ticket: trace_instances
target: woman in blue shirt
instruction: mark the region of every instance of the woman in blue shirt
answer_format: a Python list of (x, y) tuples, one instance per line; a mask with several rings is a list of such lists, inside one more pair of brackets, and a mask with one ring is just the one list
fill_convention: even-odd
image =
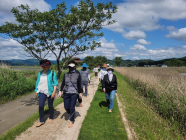
[(45, 59), (40, 61), (40, 66), (41, 66), (43, 70), (38, 73), (38, 75), (35, 88), (35, 94), (36, 98), (39, 98), (39, 109), (40, 123), (35, 126), (38, 127), (44, 124), (44, 106), (46, 98), (48, 98), (49, 114), (50, 112), (49, 119), (49, 123), (52, 123), (54, 107), (53, 109), (53, 103), (57, 86), (58, 86), (58, 83), (56, 73), (49, 69), (51, 65), (50, 61), (49, 61)]

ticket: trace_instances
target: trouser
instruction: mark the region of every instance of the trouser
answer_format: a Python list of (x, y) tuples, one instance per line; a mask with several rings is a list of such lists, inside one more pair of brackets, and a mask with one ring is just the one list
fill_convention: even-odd
[(99, 76), (98, 75), (98, 72), (95, 72), (95, 77)]
[(76, 102), (77, 98), (77, 94), (76, 93), (68, 94), (70, 93), (65, 93), (63, 98), (64, 100), (64, 104), (65, 110), (66, 110), (69, 115), (70, 113), (70, 121), (74, 121), (75, 109)]
[(48, 102), (49, 112), (50, 116), (49, 114), (49, 119), (53, 119), (53, 114), (54, 110), (53, 105), (54, 98), (52, 99), (51, 100), (51, 96), (47, 97), (48, 96), (43, 93), (39, 93), (39, 110), (40, 122), (44, 122), (44, 106), (46, 98), (48, 98)]
[[(117, 91), (113, 90), (111, 92), (107, 92), (106, 90), (105, 94), (106, 96), (106, 100), (108, 104), (109, 106), (110, 104), (109, 109), (110, 110), (114, 109), (113, 108), (114, 100), (115, 96), (115, 92)], [(109, 99), (110, 96), (110, 101)]]
[(81, 83), (81, 87), (83, 90), (83, 85), (85, 85), (85, 96), (87, 96), (87, 94), (88, 90), (87, 92), (88, 81), (82, 81)]

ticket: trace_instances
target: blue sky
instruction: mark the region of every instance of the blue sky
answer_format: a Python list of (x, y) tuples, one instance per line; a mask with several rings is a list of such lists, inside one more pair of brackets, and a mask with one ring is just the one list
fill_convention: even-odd
[[(149, 59), (158, 60), (168, 58), (178, 58), (186, 56), (186, 0), (94, 0), (94, 3), (101, 2), (105, 3), (112, 2), (118, 7), (118, 12), (114, 14), (112, 18), (118, 22), (114, 24), (109, 26), (104, 26), (102, 30), (104, 36), (98, 40), (101, 41), (102, 47), (97, 49), (93, 51), (88, 51), (82, 54), (77, 57), (83, 58), (86, 56), (91, 56), (104, 55), (109, 59), (113, 59), (118, 56), (122, 57), (124, 60), (129, 59), (133, 60), (144, 59)], [(63, 1), (57, 0), (0, 0), (0, 25), (7, 21), (16, 22), (10, 11), (12, 7), (20, 6), (18, 5), (23, 4), (27, 4), (33, 9), (37, 8), (41, 11), (47, 11), (57, 7), (55, 6)], [(0, 60), (17, 59), (27, 59), (29, 58), (21, 54), (25, 51), (23, 51), (23, 46), (13, 40), (9, 39), (5, 39), (0, 36)], [(65, 0), (66, 4), (68, 9), (69, 9), (71, 5), (77, 6), (79, 1), (77, 0)], [(52, 55), (50, 59), (56, 59)]]

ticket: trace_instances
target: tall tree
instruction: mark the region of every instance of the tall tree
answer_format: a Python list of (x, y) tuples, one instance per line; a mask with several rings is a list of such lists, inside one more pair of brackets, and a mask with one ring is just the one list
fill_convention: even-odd
[(115, 61), (116, 65), (119, 66), (120, 66), (122, 61), (123, 61), (122, 57), (116, 57), (112, 60)]
[(93, 68), (95, 64), (94, 63), (94, 57), (92, 56), (86, 56), (83, 61), (83, 63), (88, 63), (86, 64), (90, 67), (87, 68), (92, 69)]
[(7, 21), (4, 25), (0, 26), (0, 33), (4, 34), (10, 38), (15, 40), (24, 46), (25, 51), (26, 51), (30, 54), (29, 56), (36, 58), (39, 60), (47, 58), (54, 54), (56, 58), (58, 70), (58, 80), (62, 71), (59, 63), (61, 59), (67, 57), (70, 59), (75, 55), (82, 53), (87, 50), (93, 50), (97, 47), (101, 47), (100, 42), (96, 41), (98, 38), (103, 36), (103, 32), (99, 32), (104, 25), (109, 25), (115, 23), (116, 21), (111, 19), (113, 13), (116, 13), (117, 7), (110, 2), (106, 4), (102, 3), (97, 3), (96, 7), (92, 1), (88, 0), (85, 1), (80, 1), (78, 7), (73, 6), (72, 5), (68, 13), (67, 11), (66, 4), (63, 2), (57, 5), (56, 9), (49, 11), (41, 12), (37, 9), (31, 11), (28, 5), (22, 5), (12, 9), (11, 11), (14, 15), (16, 19), (17, 23), (14, 24)]
[(96, 56), (94, 60), (94, 64), (101, 66), (105, 63), (109, 62), (108, 61), (108, 59), (104, 56)]

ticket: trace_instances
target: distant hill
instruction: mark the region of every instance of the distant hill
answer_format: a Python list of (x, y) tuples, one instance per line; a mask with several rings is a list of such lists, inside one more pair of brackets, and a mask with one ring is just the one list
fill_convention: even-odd
[[(32, 66), (39, 65), (39, 60), (35, 59), (28, 59), (24, 60), (20, 59), (14, 59), (10, 60), (2, 60), (8, 63), (9, 65), (14, 66), (24, 66), (22, 65)], [(58, 63), (54, 60), (51, 60), (49, 61), (53, 64), (54, 64)]]
[(0, 60), (0, 66), (1, 64), (10, 65), (14, 65), (12, 63), (5, 60)]

